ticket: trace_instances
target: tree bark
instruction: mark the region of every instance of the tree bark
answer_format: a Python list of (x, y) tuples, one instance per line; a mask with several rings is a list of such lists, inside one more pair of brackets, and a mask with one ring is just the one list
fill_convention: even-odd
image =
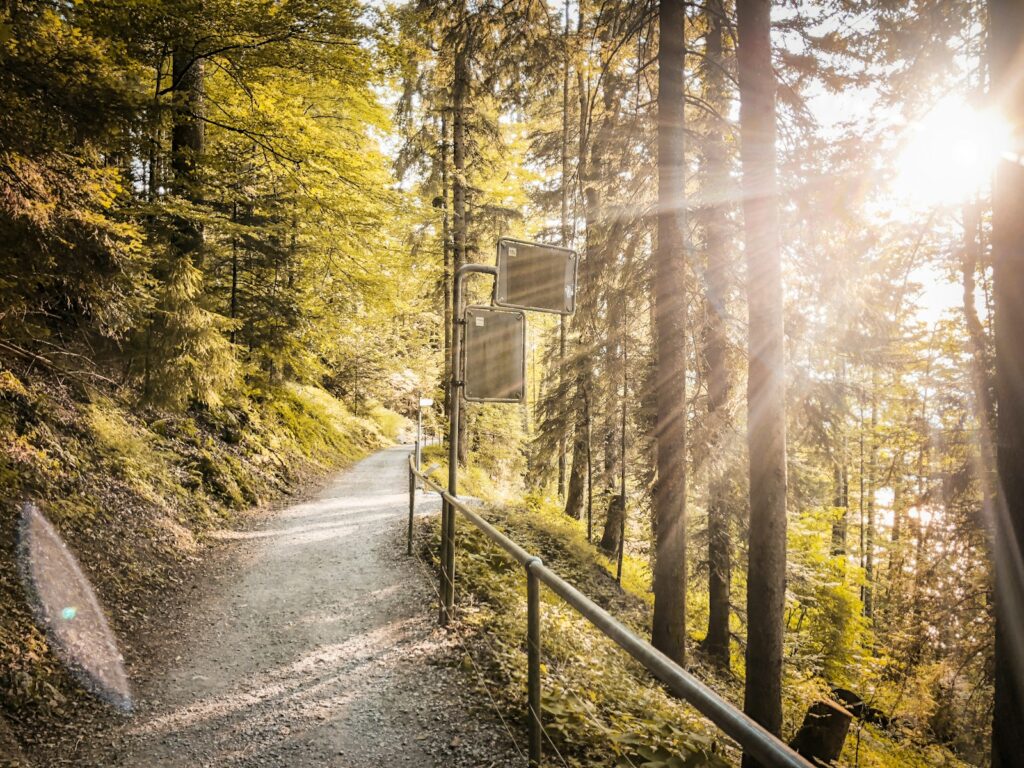
[(863, 615), (871, 620), (874, 614), (875, 550), (876, 516), (875, 498), (876, 492), (878, 449), (876, 436), (877, 424), (877, 404), (876, 400), (877, 378), (873, 371), (872, 380), (872, 399), (871, 406), (868, 465), (867, 470), (866, 509), (867, 510), (865, 536), (865, 582), (863, 590)]
[(847, 529), (848, 525), (848, 477), (845, 456), (833, 460), (833, 476), (834, 491), (833, 506), (838, 512), (832, 526), (831, 545), (830, 552), (832, 556), (846, 556)]
[(684, 34), (685, 2), (681, 0), (661, 0), (659, 16), (658, 89), (658, 191), (657, 246), (654, 259), (655, 289), (656, 403), (655, 430), (657, 476), (654, 490), (653, 515), (655, 529), (654, 596), (652, 644), (679, 664), (685, 664), (686, 548), (686, 510), (685, 297), (685, 246), (684, 69), (685, 47)]
[[(1024, 634), (1021, 630), (1021, 618), (1024, 614), (1024, 409), (1024, 287), (1024, 164), (1003, 158), (996, 169), (993, 197), (993, 246), (994, 266), (998, 468), (994, 545), (996, 625), (995, 636), (995, 691), (992, 758), (993, 768), (1007, 768), (1018, 764), (1024, 752)], [(989, 0), (990, 29), (989, 36), (992, 89), (1019, 142), (1024, 130), (1024, 80), (1020, 76), (1019, 44), (1024, 35), (1024, 5), (1016, 0)]]
[[(629, 383), (628, 372), (629, 361), (628, 354), (628, 335), (624, 329), (622, 344), (622, 387), (620, 435), (620, 490), (621, 514), (619, 522), (619, 540), (617, 552), (616, 581), (621, 584), (626, 533), (627, 498), (627, 416)], [(628, 298), (624, 288), (621, 294), (623, 310), (623, 328), (628, 330), (628, 311), (627, 304)]]
[[(232, 235), (231, 276), (230, 301), (229, 306), (230, 318), (234, 321), (237, 317), (238, 277), (239, 268), (238, 259), (238, 240), (237, 235)], [(232, 223), (237, 222), (237, 202), (232, 203), (232, 212), (231, 217)], [(233, 325), (230, 334), (230, 341), (232, 345), (236, 343), (236, 337), (237, 329)]]
[[(776, 81), (772, 62), (770, 4), (767, 0), (737, 0), (737, 10), (743, 210), (748, 276), (748, 447), (750, 467), (750, 524), (747, 604), (748, 630), (746, 659), (745, 712), (773, 734), (780, 734), (782, 722), (781, 684), (786, 557), (786, 445), (783, 306), (776, 173)], [(746, 754), (742, 763), (748, 768), (758, 763)]]
[(602, 551), (611, 556), (616, 556), (621, 544), (621, 533), (623, 525), (625, 512), (622, 495), (616, 493), (608, 496), (608, 502), (604, 528), (598, 546)]
[(852, 719), (851, 713), (837, 703), (827, 700), (820, 700), (813, 703), (805, 716), (803, 724), (790, 745), (794, 749), (802, 756), (820, 765), (832, 764), (840, 757)]
[[(569, 217), (569, 154), (568, 150), (569, 138), (569, 91), (570, 69), (569, 40), (569, 1), (564, 2), (564, 13), (563, 48), (564, 52), (563, 65), (561, 147), (560, 206), (561, 242), (563, 247), (569, 247), (570, 236)], [(566, 439), (564, 432), (559, 436), (558, 453), (558, 469), (557, 488), (559, 498), (565, 498), (566, 464)], [(559, 316), (559, 380), (565, 377), (566, 335), (566, 321), (564, 316)]]
[(443, 379), (444, 401), (444, 412), (451, 413), (451, 352), (453, 325), (452, 298), (452, 252), (450, 238), (450, 212), (449, 203), (450, 189), (449, 164), (448, 109), (446, 104), (441, 110), (441, 131), (440, 154), (442, 197), (442, 241), (443, 263), (444, 345), (444, 375)]
[(584, 410), (586, 421), (586, 490), (587, 494), (586, 507), (587, 542), (592, 542), (593, 536), (593, 481), (592, 428), (592, 412), (589, 394), (584, 399), (585, 406)]
[[(470, 61), (473, 42), (473, 29), (472, 20), (467, 18), (465, 22), (466, 31), (465, 38), (455, 53), (453, 84), (453, 157), (454, 169), (453, 192), (453, 219), (452, 224), (454, 244), (453, 274), (467, 262), (467, 210), (466, 199), (467, 193), (466, 170), (466, 112), (469, 95), (471, 74)], [(465, 415), (467, 409), (461, 407), (458, 428), (459, 442), (457, 448), (457, 459), (460, 464), (466, 463)], [(453, 333), (461, 332), (454, 319), (461, 316), (461, 307), (453, 307)]]
[[(709, 616), (707, 633), (702, 643), (702, 650), (709, 660), (721, 669), (729, 668), (729, 629), (731, 569), (731, 549), (729, 497), (729, 467), (714, 458), (728, 428), (727, 406), (732, 386), (728, 360), (728, 340), (726, 330), (730, 267), (726, 197), (729, 177), (723, 118), (712, 116), (710, 129), (703, 138), (706, 196), (709, 202), (703, 209), (707, 258), (706, 301), (706, 320), (703, 355), (707, 371), (707, 399), (709, 476), (708, 521), (708, 562)], [(727, 86), (723, 51), (725, 11), (722, 0), (709, 0), (705, 13), (708, 26), (703, 74), (706, 85), (706, 102), (725, 112)]]
[[(592, 537), (592, 485), (591, 436), (593, 413), (591, 402), (592, 375), (590, 350), (593, 337), (593, 315), (595, 311), (594, 264), (600, 241), (597, 223), (600, 207), (600, 193), (592, 187), (588, 187), (584, 193), (585, 246), (580, 262), (577, 311), (572, 321), (579, 335), (575, 375), (576, 380), (574, 408), (575, 412), (572, 462), (565, 508), (565, 513), (576, 520), (582, 516), (585, 492), (588, 524), (588, 542)], [(579, 146), (578, 168), (581, 175), (585, 173), (587, 144), (581, 139)]]
[(583, 513), (587, 474), (587, 437), (586, 416), (582, 407), (577, 413), (577, 417), (574, 423), (572, 461), (564, 511), (566, 515), (577, 520), (581, 519)]
[[(182, 41), (174, 51), (172, 59), (172, 78), (175, 103), (172, 131), (171, 164), (175, 194), (194, 202), (200, 200), (198, 172), (199, 163), (205, 149), (204, 98), (204, 61), (195, 57), (194, 45)], [(203, 227), (192, 219), (180, 218), (177, 227), (176, 245), (180, 255), (195, 258), (199, 256), (203, 241)]]
[(976, 201), (963, 206), (964, 241), (962, 267), (963, 307), (968, 334), (968, 346), (971, 356), (972, 384), (974, 396), (973, 409), (978, 428), (977, 446), (979, 454), (978, 478), (983, 500), (981, 525), (988, 527), (991, 523), (994, 495), (994, 480), (996, 469), (994, 427), (996, 419), (992, 390), (989, 345), (985, 330), (977, 311), (975, 296), (976, 281), (975, 274), (979, 266), (981, 250), (981, 229), (980, 206)]
[[(592, 308), (592, 293), (591, 266), (596, 243), (594, 230), (599, 200), (597, 191), (589, 187), (583, 191), (584, 228), (585, 238), (579, 264), (577, 311), (572, 320), (573, 328), (578, 335), (573, 374), (575, 378), (573, 409), (575, 416), (573, 423), (573, 442), (570, 474), (564, 512), (575, 519), (582, 517), (586, 492), (588, 500), (592, 496), (589, 482), (591, 457), (590, 446), (590, 381), (589, 356), (586, 351), (592, 335), (590, 327)], [(588, 98), (584, 70), (581, 65), (576, 72), (579, 107), (577, 155), (577, 177), (581, 183), (588, 178), (588, 159), (589, 141), (587, 128)], [(581, 2), (578, 7), (577, 34), (582, 30), (584, 6)], [(587, 502), (588, 522), (588, 541), (592, 540), (591, 504)]]

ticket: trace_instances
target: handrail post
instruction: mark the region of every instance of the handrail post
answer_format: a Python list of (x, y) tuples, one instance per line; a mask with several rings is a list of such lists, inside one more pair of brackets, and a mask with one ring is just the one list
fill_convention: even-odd
[(421, 470), (421, 451), (423, 439), (422, 420), (422, 399), (421, 397), (417, 407), (417, 429), (415, 447), (415, 467), (417, 472)]
[(540, 586), (538, 578), (533, 572), (533, 566), (542, 564), (541, 558), (533, 557), (524, 564), (527, 578), (527, 615), (528, 619), (527, 636), (528, 678), (528, 724), (529, 728), (528, 747), (528, 764), (530, 768), (540, 768), (542, 755), (542, 712), (541, 671), (540, 667), (541, 648)]
[(455, 574), (455, 540), (456, 518), (455, 511), (449, 503), (443, 532), (444, 544), (444, 561), (442, 569), (442, 578), (444, 582), (442, 615), (441, 626), (447, 626), (453, 615), (455, 586), (454, 582)]
[(409, 471), (409, 507), (408, 522), (407, 545), (407, 555), (411, 556), (413, 553), (413, 537), (414, 521), (415, 499), (416, 476), (413, 468), (410, 464)]
[(441, 504), (439, 558), (440, 586), (439, 593), (439, 624), (444, 627), (447, 623), (446, 590), (447, 576), (447, 524), (448, 516), (453, 513), (446, 499), (442, 495)]

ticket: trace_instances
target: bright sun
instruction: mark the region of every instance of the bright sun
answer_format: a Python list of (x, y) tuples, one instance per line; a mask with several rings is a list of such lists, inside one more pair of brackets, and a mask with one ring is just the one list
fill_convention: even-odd
[(909, 206), (928, 207), (965, 202), (988, 184), (999, 158), (1008, 149), (1011, 132), (1006, 121), (997, 112), (976, 110), (961, 100), (951, 97), (939, 102), (919, 121), (908, 126), (903, 136), (903, 149), (897, 160), (897, 174), (893, 181), (892, 190), (895, 196)]

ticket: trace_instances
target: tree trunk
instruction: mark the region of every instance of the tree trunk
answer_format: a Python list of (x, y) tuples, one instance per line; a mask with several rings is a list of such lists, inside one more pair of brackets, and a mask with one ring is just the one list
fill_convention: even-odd
[[(839, 444), (838, 456), (833, 456), (834, 507), (836, 512), (833, 520), (830, 553), (834, 557), (842, 557), (842, 568), (845, 575), (848, 548), (849, 508), (849, 492), (848, 441), (846, 427), (846, 394), (841, 394), (842, 404), (836, 438)], [(846, 363), (838, 360), (835, 380), (839, 393), (846, 393)]]
[(831, 547), (830, 552), (832, 556), (843, 556), (845, 560), (848, 519), (848, 475), (844, 457), (833, 460), (834, 508), (838, 511), (832, 525)]
[[(235, 234), (232, 239), (231, 274), (230, 305), (229, 303), (230, 318), (235, 321), (237, 317), (238, 273), (238, 239)], [(233, 325), (230, 334), (230, 341), (233, 346), (236, 341), (237, 328)], [(232, 223), (237, 222), (237, 202), (232, 203)]]
[[(864, 427), (864, 405), (862, 394), (859, 401), (858, 437), (858, 454), (859, 464), (858, 481), (859, 485), (858, 494), (859, 523), (858, 528), (859, 537), (858, 544), (858, 551), (859, 565), (862, 571), (865, 567), (865, 505), (866, 487), (865, 483), (866, 471)], [(864, 595), (862, 585), (859, 592), (862, 602)]]
[(832, 764), (840, 757), (852, 719), (851, 713), (837, 703), (827, 700), (820, 700), (811, 705), (800, 729), (790, 745), (799, 754), (817, 764), (824, 765)]
[[(565, 0), (564, 11), (563, 51), (562, 115), (561, 148), (560, 205), (561, 243), (563, 247), (569, 247), (570, 236), (569, 217), (569, 154), (568, 150), (569, 138), (569, 91), (570, 69), (569, 42), (569, 1)], [(559, 499), (565, 497), (566, 464), (566, 440), (564, 432), (559, 436), (558, 451), (558, 474), (557, 487)], [(566, 374), (564, 369), (566, 352), (566, 322), (564, 316), (559, 316), (559, 382)]]
[(609, 496), (603, 533), (598, 545), (601, 550), (612, 557), (617, 555), (621, 542), (621, 535), (624, 519), (624, 511), (623, 499), (620, 494), (614, 494)]
[[(713, 664), (723, 669), (729, 668), (729, 629), (731, 569), (731, 550), (729, 488), (729, 467), (714, 458), (728, 428), (727, 406), (732, 384), (728, 360), (728, 349), (726, 303), (728, 298), (730, 265), (726, 197), (729, 178), (723, 119), (712, 115), (710, 128), (703, 138), (706, 198), (710, 201), (703, 210), (707, 257), (706, 318), (703, 355), (707, 371), (707, 398), (709, 477), (708, 519), (709, 609), (708, 630), (702, 645), (703, 652)], [(709, 0), (705, 13), (708, 25), (703, 73), (706, 84), (706, 102), (725, 112), (727, 86), (723, 50), (725, 11), (722, 0)]]
[(451, 413), (451, 353), (453, 322), (454, 315), (452, 311), (452, 257), (450, 237), (450, 209), (449, 205), (450, 187), (449, 168), (448, 109), (446, 105), (441, 112), (441, 132), (440, 155), (442, 195), (442, 241), (443, 265), (444, 345), (444, 375), (443, 380), (444, 412)]
[(617, 554), (616, 581), (621, 584), (626, 532), (627, 500), (627, 427), (628, 389), (629, 385), (628, 372), (628, 338), (627, 334), (628, 325), (627, 296), (624, 288), (622, 292), (623, 319), (622, 362), (622, 386), (620, 440), (620, 488), (621, 514), (619, 524), (619, 541)]
[(587, 450), (586, 417), (582, 407), (577, 413), (573, 433), (573, 446), (571, 467), (564, 511), (570, 517), (578, 520), (582, 517), (584, 505), (584, 495), (586, 488)]
[[(564, 424), (559, 425), (558, 458), (557, 483), (557, 492), (559, 500), (565, 498), (566, 486), (567, 456), (567, 443)], [(558, 353), (560, 382), (566, 375), (565, 364), (567, 345), (567, 333), (565, 316), (559, 316), (559, 349)]]
[[(994, 551), (996, 620), (995, 641), (995, 692), (992, 759), (993, 768), (1006, 768), (1019, 764), (1024, 751), (1024, 634), (1021, 630), (1021, 618), (1024, 614), (1024, 411), (1024, 289), (1024, 165), (1003, 158), (997, 167), (993, 198), (993, 232), (998, 460), (998, 491), (995, 515)], [(1019, 44), (1024, 35), (1024, 5), (1016, 0), (989, 0), (990, 25), (989, 38), (993, 90), (1019, 142), (1024, 121), (1024, 80), (1020, 79)]]
[(905, 604), (904, 569), (904, 553), (905, 545), (903, 541), (908, 520), (908, 507), (903, 476), (898, 476), (894, 483), (893, 512), (893, 524), (890, 536), (890, 549), (888, 565), (888, 575), (886, 593), (887, 598), (885, 608), (888, 624), (896, 627), (903, 618)]
[[(748, 372), (748, 447), (750, 467), (750, 503), (745, 712), (773, 734), (780, 734), (782, 722), (781, 684), (786, 557), (786, 445), (783, 308), (775, 150), (776, 126), (776, 83), (771, 54), (769, 0), (737, 0), (737, 11), (741, 146), (744, 222), (748, 276), (749, 349)], [(746, 768), (758, 765), (749, 755), (743, 757)]]
[(684, 283), (685, 257), (684, 59), (685, 55), (684, 27), (685, 3), (681, 0), (661, 0), (659, 17), (658, 88), (658, 205), (654, 300), (655, 309), (656, 401), (655, 432), (657, 477), (653, 496), (653, 520), (655, 528), (654, 597), (652, 644), (679, 664), (685, 664), (686, 526), (685, 287)]
[(962, 268), (963, 306), (968, 335), (968, 346), (971, 356), (972, 386), (974, 395), (973, 408), (978, 430), (976, 441), (979, 458), (977, 472), (983, 501), (981, 526), (990, 527), (992, 518), (996, 465), (994, 436), (993, 429), (996, 419), (991, 387), (989, 346), (984, 327), (978, 315), (975, 298), (976, 279), (975, 274), (979, 266), (981, 246), (981, 229), (980, 206), (976, 201), (963, 207), (964, 241)]
[[(591, 355), (586, 353), (593, 338), (594, 288), (592, 284), (593, 264), (598, 246), (597, 227), (596, 221), (600, 204), (600, 195), (595, 189), (587, 187), (584, 196), (584, 215), (586, 227), (585, 246), (580, 265), (577, 311), (572, 321), (579, 335), (575, 372), (576, 381), (574, 403), (575, 414), (572, 465), (565, 507), (566, 514), (578, 520), (582, 516), (585, 492), (588, 526), (588, 542), (592, 537), (592, 509), (591, 432), (593, 413), (591, 406)], [(582, 175), (586, 164), (586, 144), (580, 140), (578, 166)]]
[[(197, 171), (201, 157), (205, 149), (204, 98), (204, 61), (196, 58), (194, 45), (182, 42), (174, 51), (172, 63), (172, 79), (175, 103), (172, 131), (171, 164), (175, 194), (191, 201), (196, 201), (200, 199)], [(178, 222), (175, 241), (179, 254), (191, 258), (199, 258), (203, 241), (203, 230), (199, 222), (181, 217)]]
[[(466, 169), (466, 113), (470, 87), (471, 71), (470, 67), (471, 47), (473, 43), (473, 28), (471, 19), (467, 19), (465, 39), (455, 54), (453, 85), (453, 156), (454, 165), (453, 208), (454, 266), (455, 272), (467, 262), (467, 211), (466, 198), (467, 192)], [(466, 408), (461, 408), (457, 433), (460, 437), (457, 449), (457, 459), (460, 464), (466, 464), (465, 418)], [(461, 307), (453, 307), (453, 334), (462, 331), (456, 325), (454, 319), (461, 316)]]
[(592, 412), (589, 395), (585, 395), (584, 408), (586, 428), (586, 490), (587, 494), (586, 507), (586, 522), (588, 543), (592, 541), (593, 537), (593, 472), (592, 449)]

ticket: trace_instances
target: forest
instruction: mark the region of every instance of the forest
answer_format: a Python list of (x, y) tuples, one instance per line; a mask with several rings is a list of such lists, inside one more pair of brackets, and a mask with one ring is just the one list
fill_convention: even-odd
[[(855, 716), (839, 765), (1024, 766), (1024, 18), (1015, 0), (405, 0), (0, 0), (0, 542), (0, 764), (5, 734), (30, 751), (35, 723), (70, 719), (70, 690), (20, 594), (14, 544), (19, 502), (42, 500), (109, 602), (146, 600), (186, 572), (195, 545), (226, 519), (292, 491), (407, 432), (424, 397), (427, 443), (444, 443), (453, 396), (454, 272), (467, 263), (491, 264), (501, 236), (571, 248), (580, 257), (574, 315), (530, 315), (527, 332), (525, 405), (465, 403), (459, 455), (466, 493), (511, 510), (507, 525), (543, 545), (562, 535), (628, 598), (630, 619), (672, 660), (692, 671), (771, 732), (790, 741), (813, 701), (832, 698)], [(565, 765), (684, 765), (639, 757), (579, 713), (550, 693), (556, 745)], [(597, 699), (644, 705), (625, 727), (654, 734), (664, 718), (601, 651), (590, 660)], [(461, 569), (482, 606), (521, 597), (484, 571), (471, 544)], [(473, 632), (522, 637), (496, 613), (476, 615)], [(466, 303), (489, 304), (489, 281), (472, 281)], [(114, 627), (126, 633), (139, 617), (126, 610)], [(565, 636), (566, 662), (586, 652)], [(443, 465), (447, 452), (431, 444), (426, 459)], [(673, 743), (702, 744), (692, 726)], [(502, 671), (504, 645), (484, 660)], [(603, 754), (588, 739), (615, 742)]]

